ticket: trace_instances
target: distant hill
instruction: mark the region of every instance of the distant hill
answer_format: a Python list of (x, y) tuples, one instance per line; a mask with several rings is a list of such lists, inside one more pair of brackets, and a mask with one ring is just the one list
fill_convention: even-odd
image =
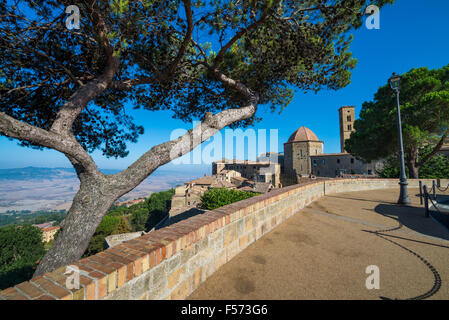
[[(9, 169), (0, 169), (0, 180), (50, 180), (59, 179), (76, 178), (76, 174), (74, 168), (52, 168), (34, 167), (30, 166), (30, 167), (19, 168)], [(103, 169), (102, 172), (106, 174), (113, 174), (119, 172), (119, 170)]]
[[(23, 167), (25, 168), (4, 169), (0, 169), (0, 214), (4, 213), (10, 210), (20, 211), (25, 210), (35, 211), (42, 210), (54, 210), (69, 209), (71, 202), (79, 187), (79, 181), (73, 168), (54, 168), (32, 167)], [(123, 201), (147, 197), (154, 192), (167, 190), (183, 183), (199, 177), (206, 173), (203, 168), (190, 168), (183, 170), (180, 166), (179, 170), (173, 169), (160, 169), (156, 171), (133, 190), (119, 199), (119, 201)], [(105, 169), (100, 170), (106, 174), (115, 174), (121, 170)]]
[[(28, 166), (30, 167), (6, 169), (0, 169), (0, 180), (44, 180), (67, 179), (77, 178), (74, 168), (49, 168)], [(186, 175), (200, 176), (207, 173), (203, 170), (198, 169), (194, 170), (169, 170), (159, 169), (150, 176), (158, 177), (167, 176), (178, 176), (182, 177)], [(115, 174), (121, 171), (117, 169), (101, 169), (99, 170), (105, 174)]]

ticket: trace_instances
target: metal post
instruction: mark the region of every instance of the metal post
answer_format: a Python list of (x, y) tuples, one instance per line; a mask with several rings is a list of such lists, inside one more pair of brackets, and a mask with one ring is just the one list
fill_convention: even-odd
[(429, 213), (428, 198), (427, 187), (425, 184), (423, 187), (424, 191), (424, 195), (425, 211), (425, 217), (427, 218), (429, 217)]
[(433, 199), (436, 200), (436, 189), (435, 180), (432, 180), (432, 190), (433, 188), (432, 192), (433, 194)]
[(440, 178), (437, 178), (437, 187), (440, 188), (441, 186)]
[(419, 191), (420, 203), (422, 206), (423, 202), (423, 198), (422, 187), (422, 181), (419, 181)]
[(408, 195), (407, 186), (408, 185), (405, 170), (404, 152), (402, 134), (401, 117), (399, 99), (399, 89), (396, 89), (397, 105), (397, 124), (399, 144), (400, 166), (400, 195), (398, 200), (398, 204), (410, 204), (411, 202)]

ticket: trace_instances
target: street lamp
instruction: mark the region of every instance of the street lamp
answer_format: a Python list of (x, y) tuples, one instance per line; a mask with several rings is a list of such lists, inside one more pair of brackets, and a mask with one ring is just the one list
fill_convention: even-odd
[(400, 189), (400, 195), (398, 200), (398, 204), (410, 204), (411, 202), (408, 195), (407, 186), (408, 185), (406, 176), (405, 171), (405, 167), (404, 154), (402, 133), (401, 120), (400, 106), (399, 101), (399, 91), (401, 76), (394, 73), (393, 74), (388, 81), (392, 89), (396, 92), (397, 108), (397, 124), (399, 145), (400, 167), (400, 183), (399, 181)]

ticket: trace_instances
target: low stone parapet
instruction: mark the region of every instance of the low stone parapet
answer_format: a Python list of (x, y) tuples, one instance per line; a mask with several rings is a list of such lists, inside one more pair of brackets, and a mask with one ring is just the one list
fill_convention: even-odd
[[(393, 188), (398, 188), (398, 179), (330, 179), (314, 181), (306, 184), (291, 186), (279, 189), (191, 217), (137, 238), (122, 243), (95, 255), (76, 261), (70, 268), (64, 267), (0, 292), (0, 299), (73, 299), (77, 300), (122, 299), (184, 299), (215, 271), (255, 241), (297, 212), (324, 195), (344, 192)], [(67, 283), (73, 283), (79, 275), (79, 288), (67, 289)], [(409, 188), (418, 187), (419, 180), (409, 180)], [(431, 180), (421, 180), (426, 184), (431, 185)], [(80, 272), (67, 272), (74, 269)]]

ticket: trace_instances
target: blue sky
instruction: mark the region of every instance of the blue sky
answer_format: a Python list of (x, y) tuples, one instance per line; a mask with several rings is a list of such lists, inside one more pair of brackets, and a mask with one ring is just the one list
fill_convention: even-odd
[[(371, 100), (378, 87), (384, 85), (393, 72), (404, 73), (415, 67), (439, 68), (449, 63), (449, 0), (396, 0), (395, 4), (386, 6), (380, 11), (380, 30), (368, 30), (365, 26), (354, 32), (354, 38), (351, 48), (354, 57), (358, 59), (358, 64), (353, 73), (351, 85), (338, 91), (322, 91), (317, 94), (311, 93), (305, 94), (298, 92), (290, 105), (280, 114), (271, 112), (265, 107), (260, 107), (259, 114), (264, 119), (253, 128), (257, 129), (278, 129), (278, 139), (279, 151), (283, 151), (283, 144), (297, 127), (306, 126), (315, 132), (319, 139), (324, 141), (324, 149), (325, 153), (340, 152), (339, 139), (338, 108), (344, 105), (354, 105), (358, 114), (364, 101)], [(130, 154), (124, 159), (108, 159), (102, 156), (100, 152), (95, 152), (93, 156), (100, 168), (115, 169), (124, 169), (151, 147), (169, 139), (174, 129), (181, 128), (189, 129), (193, 126), (171, 118), (170, 111), (150, 112), (142, 110), (133, 110), (130, 106), (128, 112), (135, 118), (137, 122), (145, 127), (145, 133), (139, 139), (137, 143), (129, 145)], [(21, 147), (4, 137), (0, 137), (0, 148), (2, 156), (0, 160), (0, 168), (15, 168), (27, 166), (52, 167), (70, 167), (70, 163), (63, 155), (51, 150), (39, 151)], [(210, 165), (179, 165), (167, 164), (164, 169), (209, 171)]]

